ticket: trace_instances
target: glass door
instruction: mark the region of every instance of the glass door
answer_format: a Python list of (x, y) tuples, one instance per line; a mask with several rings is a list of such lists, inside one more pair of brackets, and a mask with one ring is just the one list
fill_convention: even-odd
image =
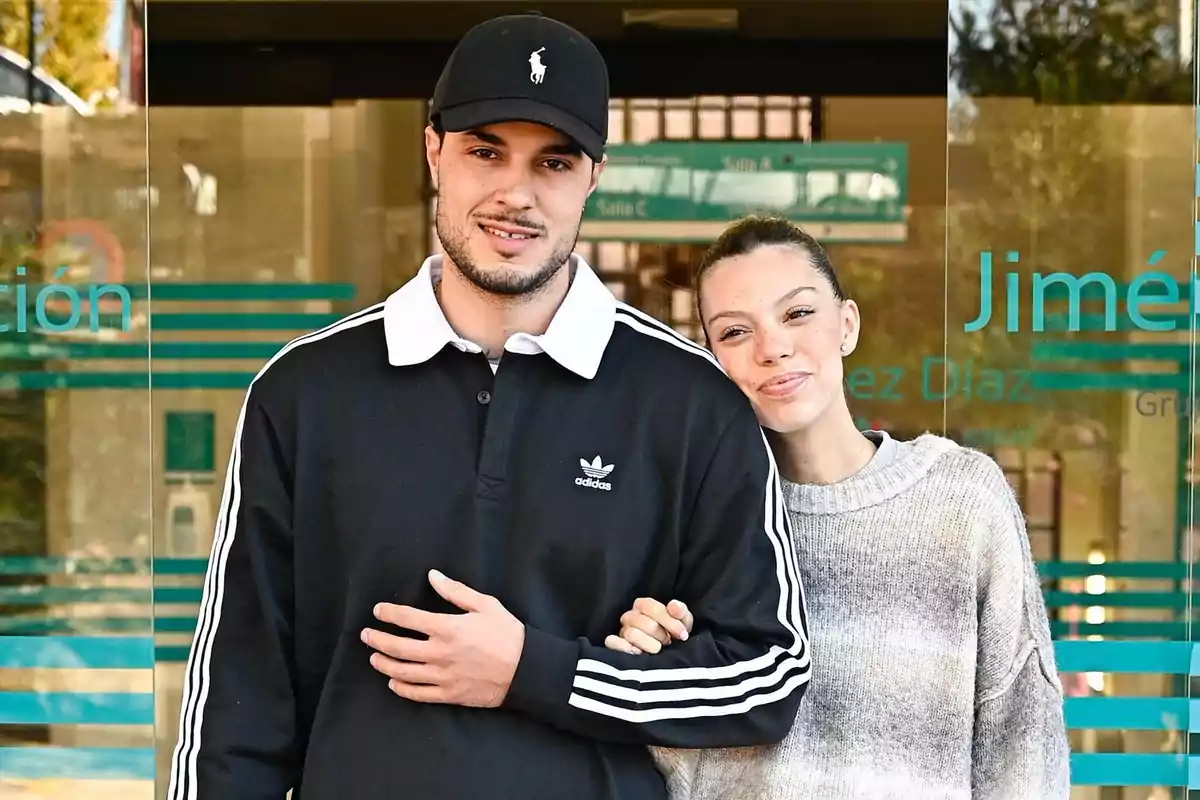
[(1008, 470), (1028, 520), (1030, 546), (1038, 565), (1064, 687), (1072, 748), (1073, 798), (1184, 798), (1195, 773), (1190, 754), (1190, 686), (1195, 674), (1192, 578), (1195, 355), (1194, 277), (1197, 191), (1194, 7), (1192, 3), (999, 3), (950, 0), (948, 84), (945, 288), (946, 349), (936, 378), (947, 430), (989, 423), (1005, 431), (995, 455)]
[(154, 489), (152, 480), (158, 427), (150, 400), (150, 257), (147, 232), (155, 197), (148, 180), (140, 3), (65, 3), (22, 0), (0, 4), (0, 331), (0, 797), (151, 799), (155, 786)]

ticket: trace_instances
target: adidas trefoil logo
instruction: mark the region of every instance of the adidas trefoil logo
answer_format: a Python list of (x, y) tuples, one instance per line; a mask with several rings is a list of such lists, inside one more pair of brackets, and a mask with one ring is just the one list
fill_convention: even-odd
[(606, 491), (612, 491), (611, 483), (603, 481), (613, 470), (615, 465), (611, 464), (604, 465), (598, 454), (590, 464), (586, 459), (580, 458), (580, 467), (587, 477), (578, 477), (574, 480), (576, 485)]

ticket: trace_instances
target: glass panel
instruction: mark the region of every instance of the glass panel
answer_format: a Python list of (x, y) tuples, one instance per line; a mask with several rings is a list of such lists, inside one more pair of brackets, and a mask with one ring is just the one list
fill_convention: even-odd
[[(164, 440), (155, 455), (156, 515), (163, 520), (157, 544), (162, 554), (159, 586), (172, 588), (159, 597), (158, 768), (161, 789), (168, 780), (180, 730), (191, 731), (195, 712), (181, 707), (189, 648), (193, 648), (204, 570), (213, 551), (223, 485), (243, 399), (252, 378), (287, 341), (383, 299), (415, 274), (426, 255), (437, 250), (423, 148), (425, 105), (420, 100), (350, 103), (329, 108), (153, 108), (151, 114), (150, 164), (162, 200), (153, 218), (155, 315), (170, 322), (156, 331), (155, 373), (179, 377), (156, 383), (152, 402)], [(210, 636), (208, 626), (200, 625), (200, 640)]]
[[(0, 209), (0, 598), (0, 797), (152, 800), (155, 794), (155, 650), (153, 620), (153, 445), (159, 430), (150, 406), (147, 217), (158, 198), (148, 185), (140, 3), (73, 2), (67, 15), (61, 2), (5, 0), (0, 9)], [(120, 57), (110, 62), (106, 44)]]
[(1190, 300), (1196, 240), (1196, 111), (1193, 93), (1193, 2), (1127, 4), (1034, 2), (1032, 11), (1021, 5), (951, 0), (945, 304), (947, 340), (928, 382), (942, 406), (945, 430), (997, 455), (1003, 450), (1027, 520), (1030, 549), (1038, 563), (1063, 682), (1072, 749), (1074, 798), (1185, 798), (1189, 781), (1190, 724), (1171, 710), (1188, 706), (1193, 634), (1191, 593), (1192, 489), (1190, 483), (1195, 324)]

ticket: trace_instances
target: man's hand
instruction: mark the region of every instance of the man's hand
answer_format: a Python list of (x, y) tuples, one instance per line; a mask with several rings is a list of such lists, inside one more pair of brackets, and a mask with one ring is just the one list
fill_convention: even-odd
[(467, 613), (461, 614), (432, 613), (411, 607), (384, 603), (377, 605), (374, 612), (379, 620), (428, 635), (428, 641), (396, 636), (372, 629), (363, 629), (362, 641), (377, 651), (371, 655), (371, 666), (390, 678), (389, 688), (398, 695), (412, 701), (478, 707), (498, 707), (505, 699), (524, 646), (524, 627), (496, 598), (482, 594), (433, 570), (429, 574), (430, 582), (438, 594)]

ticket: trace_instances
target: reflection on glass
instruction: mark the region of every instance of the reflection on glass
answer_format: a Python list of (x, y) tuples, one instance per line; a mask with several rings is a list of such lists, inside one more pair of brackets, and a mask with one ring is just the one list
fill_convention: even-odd
[[(1187, 797), (1190, 725), (1171, 711), (1190, 696), (1192, 661), (1169, 662), (1155, 657), (1165, 643), (1190, 660), (1194, 628), (1190, 591), (1193, 494), (1186, 465), (1193, 436), (1191, 414), (1158, 413), (1161, 406), (1187, 402), (1194, 394), (1194, 318), (1190, 284), (1195, 245), (1196, 149), (1192, 3), (999, 3), (951, 0), (950, 15), (947, 206), (945, 415), (947, 428), (996, 427), (1026, 455), (1016, 481), (1058, 648), (1073, 750), (1073, 798)], [(1053, 474), (1034, 474), (1040, 464), (1055, 464)], [(991, 305), (991, 321), (985, 326), (979, 310)], [(985, 390), (984, 374), (997, 378)]]
[(0, 797), (150, 800), (154, 795), (156, 698), (154, 625), (152, 416), (149, 397), (147, 212), (158, 196), (147, 188), (145, 115), (127, 89), (143, 72), (131, 59), (112, 60), (102, 41), (106, 29), (120, 32), (123, 56), (141, 31), (141, 4), (78, 3), (22, 2), (0, 3), (0, 333)]

